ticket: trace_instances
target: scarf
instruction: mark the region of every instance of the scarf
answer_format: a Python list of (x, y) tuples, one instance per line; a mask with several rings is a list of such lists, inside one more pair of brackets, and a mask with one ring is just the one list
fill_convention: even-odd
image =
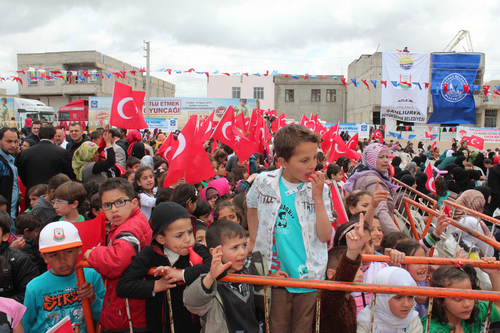
[(142, 137), (140, 132), (137, 130), (129, 130), (127, 134), (127, 139), (129, 146), (127, 151), (127, 155), (130, 156), (132, 152), (132, 150), (134, 143), (139, 142), (140, 142)]
[[(484, 195), (480, 191), (472, 190), (468, 190), (463, 192), (461, 196), (457, 199), (456, 203), (460, 205), (475, 211), (481, 213), (483, 212), (485, 203), (486, 203)], [(465, 211), (461, 209), (455, 209), (453, 217), (454, 221), (458, 221), (465, 216)]]
[[(408, 327), (414, 319), (418, 317), (418, 313), (415, 309), (415, 302), (412, 309), (408, 314), (406, 318), (401, 319), (392, 314), (389, 305), (389, 300), (398, 295), (390, 294), (377, 294), (376, 298), (373, 325), (373, 332), (397, 332)], [(375, 275), (374, 284), (383, 284), (401, 286), (417, 286), (410, 273), (404, 269), (395, 267), (388, 267), (381, 270)], [(368, 306), (359, 313), (357, 317), (357, 322), (362, 323), (368, 327), (370, 326), (371, 314), (372, 310), (371, 305), (372, 297), (368, 305)]]
[(73, 156), (72, 163), (72, 167), (75, 173), (76, 177), (78, 181), (82, 181), (83, 167), (90, 162), (96, 153), (99, 148), (100, 147), (91, 141), (84, 141), (81, 145), (75, 152)]

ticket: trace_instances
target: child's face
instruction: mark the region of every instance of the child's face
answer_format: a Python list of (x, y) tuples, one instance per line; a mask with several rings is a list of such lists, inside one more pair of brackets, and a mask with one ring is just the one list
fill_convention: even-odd
[(393, 315), (397, 317), (402, 319), (406, 318), (412, 309), (413, 308), (414, 296), (398, 295), (396, 295), (390, 299), (388, 303), (389, 303), (389, 308)]
[(3, 204), (5, 205), (0, 205), (0, 210), (7, 211), (7, 204)]
[(234, 222), (239, 223), (238, 217), (237, 216), (233, 209), (232, 209), (228, 207), (223, 207), (219, 212), (219, 219), (224, 219), (229, 220)]
[[(124, 223), (129, 217), (134, 209), (137, 205), (137, 199), (132, 199), (128, 198), (124, 192), (117, 189), (113, 189), (102, 193), (101, 199), (102, 205), (109, 204), (113, 203), (110, 209), (105, 211), (106, 218), (113, 224), (118, 226)], [(123, 200), (126, 200), (124, 206), (120, 207), (116, 207), (117, 204), (122, 203)]]
[(53, 206), (56, 212), (59, 216), (65, 216), (73, 212), (78, 206), (78, 201), (74, 201), (76, 202), (70, 204), (68, 201), (60, 199), (55, 199), (54, 202)]
[(72, 248), (48, 253), (42, 253), (45, 262), (51, 266), (51, 271), (54, 275), (61, 276), (67, 276), (73, 274), (77, 263), (78, 257), (81, 253), (81, 247)]
[(135, 173), (131, 173), (128, 178), (127, 180), (133, 185), (134, 183), (135, 177)]
[(213, 169), (215, 174), (217, 174), (218, 171), (217, 162), (213, 161), (212, 163), (211, 161), (212, 167)]
[(138, 164), (134, 164), (131, 169), (134, 170), (135, 173), (139, 168), (140, 166), (140, 163), (136, 163)]
[(218, 168), (216, 174), (217, 176), (222, 177), (223, 177), (226, 171), (225, 168), (224, 164), (221, 163)]
[(232, 264), (229, 272), (240, 271), (243, 267), (246, 259), (248, 255), (248, 250), (247, 246), (248, 242), (248, 237), (240, 238), (236, 237), (225, 240), (222, 246), (222, 254), (223, 252), (222, 261), (224, 263), (231, 262)]
[(248, 173), (249, 172), (245, 172), (243, 175), (243, 179), (246, 180), (247, 180), (249, 176)]
[(376, 247), (380, 246), (381, 241), (383, 237), (382, 229), (380, 224), (380, 220), (376, 218), (373, 218), (372, 223), (371, 234), (374, 245)]
[(39, 197), (34, 195), (29, 195), (30, 202), (30, 206), (33, 207), (36, 203), (38, 201)]
[(363, 269), (363, 265), (360, 265), (360, 266), (356, 274), (353, 282), (356, 283), (363, 283), (364, 274)]
[[(443, 307), (445, 311), (446, 317), (449, 322), (453, 320), (460, 319), (466, 320), (469, 319), (474, 308), (474, 302), (473, 300), (453, 298), (445, 298), (443, 301)], [(472, 286), (469, 279), (465, 279), (456, 281), (450, 284), (447, 288), (466, 290), (471, 290)]]
[(195, 239), (196, 243), (203, 244), (205, 247), (206, 245), (206, 230), (197, 230), (196, 233), (196, 237)]
[(209, 199), (208, 200), (207, 199), (208, 203), (213, 210), (215, 203), (218, 198), (218, 195), (215, 195), (213, 196)]
[(35, 239), (37, 236), (40, 230), (40, 228), (37, 228), (31, 231), (24, 231), (23, 233), (23, 237), (26, 239)]
[[(428, 265), (420, 264), (408, 264), (406, 269), (410, 274), (415, 281), (416, 283), (421, 282), (426, 280), (428, 272)], [(413, 256), (424, 257), (425, 257), (425, 251), (421, 248), (417, 249), (413, 255)]]
[(369, 194), (365, 194), (359, 198), (359, 200), (356, 206), (350, 206), (349, 209), (352, 215), (355, 215), (362, 212), (366, 212), (371, 202), (372, 197)]
[(308, 178), (315, 170), (317, 163), (316, 157), (317, 153), (317, 144), (312, 142), (303, 142), (294, 148), (293, 154), (287, 162), (280, 156), (279, 161), (280, 165), (284, 168), (283, 173), (283, 177), (288, 181), (294, 183), (309, 182)]
[(209, 225), (212, 221), (212, 217), (211, 219), (210, 214), (209, 212), (208, 214), (200, 216), (199, 219), (203, 221), (206, 224), (204, 225)]
[(342, 175), (342, 171), (341, 171), (335, 175), (334, 176), (333, 178), (337, 183), (342, 181), (343, 176)]
[(374, 253), (374, 246), (373, 242), (372, 237), (369, 230), (364, 230), (365, 244), (362, 249), (361, 252), (361, 254), (368, 254), (373, 255)]
[(194, 246), (195, 242), (195, 238), (194, 236), (192, 222), (190, 218), (181, 218), (169, 224), (167, 228), (165, 228), (164, 232), (156, 237), (157, 241), (165, 247), (170, 250), (182, 256), (185, 256), (189, 254), (188, 248)]
[(143, 191), (149, 191), (153, 189), (154, 185), (154, 175), (152, 171), (150, 170), (146, 170), (141, 174), (140, 178), (137, 182), (137, 184), (141, 187)]

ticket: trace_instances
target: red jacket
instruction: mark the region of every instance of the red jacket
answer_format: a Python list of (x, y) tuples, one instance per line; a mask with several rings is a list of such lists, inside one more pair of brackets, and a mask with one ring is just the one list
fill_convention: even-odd
[[(101, 315), (101, 325), (108, 330), (121, 330), (129, 328), (125, 298), (121, 298), (116, 295), (116, 286), (122, 274), (128, 267), (131, 264), (132, 260), (145, 246), (150, 244), (152, 239), (152, 230), (145, 217), (137, 206), (132, 212), (129, 218), (122, 225), (118, 226), (113, 225), (108, 233), (108, 246), (100, 246), (95, 248), (90, 254), (88, 261), (91, 266), (107, 280), (107, 288), (103, 303)], [(146, 328), (145, 305), (145, 299), (129, 299), (129, 307), (131, 312), (132, 326), (135, 328)]]

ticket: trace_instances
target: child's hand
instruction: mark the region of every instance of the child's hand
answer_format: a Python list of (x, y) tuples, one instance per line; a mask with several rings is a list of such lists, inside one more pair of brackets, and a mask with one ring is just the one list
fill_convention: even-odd
[(311, 182), (312, 188), (312, 197), (314, 201), (319, 200), (323, 198), (323, 190), (325, 179), (325, 174), (321, 172), (313, 172), (308, 176), (308, 180)]
[[(346, 239), (348, 250), (347, 255), (351, 260), (355, 260), (361, 251), (365, 243), (364, 230), (364, 217), (361, 212), (359, 221), (356, 225), (353, 230), (346, 234)], [(352, 259), (350, 255), (354, 256)]]
[[(468, 253), (465, 252), (463, 248), (459, 248), (459, 250), (457, 250), (455, 257), (457, 259), (468, 259)], [(463, 253), (461, 252), (464, 251)]]
[(88, 260), (90, 254), (92, 250), (93, 249), (88, 249), (90, 250), (87, 250), (84, 254), (82, 259), (84, 260)]
[(390, 262), (392, 264), (395, 266), (399, 266), (404, 259), (405, 259), (405, 255), (404, 253), (394, 249), (386, 248), (384, 252), (385, 255), (389, 255), (391, 259)]
[(333, 182), (331, 180), (325, 179), (325, 184), (331, 189), (333, 185)]
[(182, 184), (185, 184), (186, 182), (185, 178), (184, 177), (180, 177), (182, 178), (179, 178), (175, 181), (171, 187), (174, 189), (178, 186)]
[(382, 201), (387, 201), (387, 199), (390, 194), (390, 193), (386, 191), (380, 190), (379, 189), (380, 180), (377, 180), (377, 181), (374, 192), (373, 192), (371, 204), (372, 207), (377, 208), (378, 204)]
[[(500, 275), (500, 272), (498, 268), (481, 268), (481, 270), (490, 276), (495, 275)], [(495, 257), (484, 257), (480, 259), (488, 263), (495, 263), (496, 259)]]
[(269, 276), (285, 278), (289, 278), (289, 277), (288, 273), (280, 269), (271, 274)]
[(154, 274), (155, 277), (159, 276), (163, 276), (160, 279), (155, 281), (154, 288), (153, 292), (156, 293), (168, 290), (169, 289), (176, 287), (175, 281), (176, 283), (178, 279), (174, 277), (172, 272), (172, 268), (168, 266), (160, 266), (155, 269)]
[(214, 280), (226, 270), (231, 267), (232, 263), (233, 262), (229, 262), (225, 264), (222, 264), (222, 246), (218, 245), (214, 250), (212, 254), (212, 260), (210, 270), (211, 271), (207, 274), (211, 277), (210, 278)]
[(10, 242), (10, 247), (15, 248), (21, 250), (23, 249), (26, 243), (23, 237), (20, 237), (16, 239), (11, 243)]
[(259, 174), (255, 173), (251, 175), (250, 175), (247, 180), (247, 182), (251, 184)]
[(80, 300), (86, 299), (90, 299), (89, 300), (91, 304), (95, 301), (96, 297), (95, 293), (94, 292), (94, 288), (90, 282), (85, 282), (79, 289), (78, 293), (77, 293)]
[(446, 216), (445, 214), (441, 214), (438, 218), (437, 220), (436, 227), (433, 232), (433, 235), (437, 238), (439, 239), (441, 234), (445, 231), (446, 231), (447, 226), (451, 223), (446, 221)]

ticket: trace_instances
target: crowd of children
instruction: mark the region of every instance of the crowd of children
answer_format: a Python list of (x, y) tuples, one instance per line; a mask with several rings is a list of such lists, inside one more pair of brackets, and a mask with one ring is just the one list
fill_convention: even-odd
[[(0, 209), (0, 332), (15, 332), (45, 332), (68, 316), (75, 332), (86, 332), (82, 301), (89, 300), (93, 319), (105, 333), (147, 332), (266, 332), (264, 288), (252, 284), (220, 281), (227, 274), (245, 274), (309, 280), (323, 280), (401, 286), (427, 286), (468, 290), (479, 289), (477, 273), (470, 265), (445, 266), (431, 270), (427, 265), (403, 264), (405, 257), (426, 255), (449, 226), (442, 214), (427, 236), (417, 242), (401, 232), (384, 233), (376, 208), (394, 194), (377, 182), (374, 191), (356, 190), (346, 193), (344, 185), (352, 171), (346, 158), (324, 167), (328, 156), (318, 154), (321, 136), (300, 125), (290, 125), (282, 128), (273, 137), (273, 159), (257, 153), (248, 161), (238, 161), (229, 147), (218, 148), (210, 155), (215, 176), (197, 184), (187, 184), (182, 177), (169, 188), (162, 187), (169, 164), (160, 157), (129, 157), (122, 177), (112, 177), (100, 183), (83, 183), (72, 181), (63, 173), (52, 177), (47, 183), (31, 187), (26, 199), (30, 208), (18, 216), (12, 231), (10, 215)], [(374, 295), (365, 292), (321, 291), (321, 308), (316, 308), (318, 290), (292, 287), (271, 287), (268, 292), (270, 332), (313, 332), (316, 312), (320, 311), (320, 332), (422, 332), (427, 323), (427, 298), (393, 294)], [(488, 303), (455, 298), (435, 298), (429, 332), (479, 332), (487, 319)], [(332, 185), (341, 194), (348, 221), (339, 226), (332, 198)], [(482, 269), (490, 278), (492, 290), (500, 292), (500, 274), (498, 269)], [(78, 285), (75, 272), (79, 259), (87, 260), (91, 268), (84, 268), (85, 284)], [(362, 255), (389, 255), (388, 262), (362, 263)], [(491, 313), (491, 322), (500, 321), (496, 302)], [(234, 161), (231, 172), (225, 172), (228, 160)], [(490, 262), (496, 260), (484, 254), (483, 261)], [(95, 243), (85, 243), (95, 235)], [(84, 228), (96, 222), (94, 229)]]

